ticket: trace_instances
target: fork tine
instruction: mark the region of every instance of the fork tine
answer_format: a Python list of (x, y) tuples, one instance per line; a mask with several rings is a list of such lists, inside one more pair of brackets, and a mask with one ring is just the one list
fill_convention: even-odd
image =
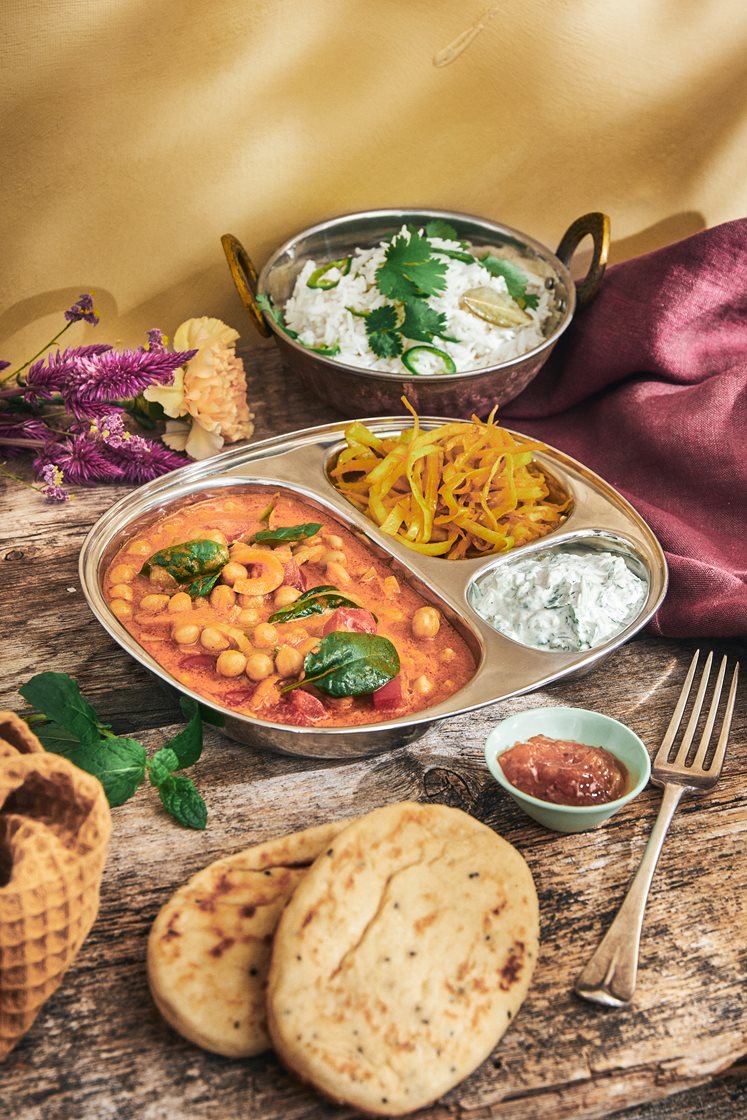
[(667, 763), (669, 754), (683, 714), (687, 701), (700, 654), (700, 650), (696, 650), (691, 662), (686, 679), (682, 687), (681, 692), (674, 710), (668, 727), (654, 761), (654, 765), (659, 765)]
[(712, 651), (708, 655), (704, 666), (700, 683), (697, 691), (692, 710), (683, 739), (674, 761), (674, 765), (684, 766), (696, 731), (709, 679), (713, 656)]
[(739, 662), (734, 669), (722, 727), (715, 753), (708, 773), (718, 777), (724, 761), (735, 703), (739, 671)]
[(703, 770), (703, 765), (709, 746), (716, 717), (728, 658), (724, 655), (721, 662), (708, 715), (698, 748), (692, 763), (693, 769), (699, 768)]

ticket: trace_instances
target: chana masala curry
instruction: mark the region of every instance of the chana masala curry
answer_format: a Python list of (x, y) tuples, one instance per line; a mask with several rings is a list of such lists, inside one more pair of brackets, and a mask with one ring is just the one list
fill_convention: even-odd
[(128, 541), (119, 551), (105, 573), (104, 594), (113, 613), (140, 644), (177, 680), (204, 697), (241, 713), (267, 721), (300, 726), (355, 726), (400, 717), (438, 704), (463, 687), (476, 671), (471, 650), (437, 607), (427, 602), (358, 538), (329, 515), (288, 494), (257, 487), (248, 487), (168, 513)]

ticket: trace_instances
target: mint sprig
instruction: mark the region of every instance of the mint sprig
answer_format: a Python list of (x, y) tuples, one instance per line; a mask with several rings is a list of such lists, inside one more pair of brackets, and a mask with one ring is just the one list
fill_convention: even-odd
[(98, 778), (112, 807), (118, 806), (130, 799), (148, 775), (150, 782), (158, 791), (165, 809), (179, 823), (192, 829), (205, 829), (208, 808), (190, 778), (174, 772), (194, 764), (199, 759), (202, 749), (202, 713), (199, 703), (184, 696), (179, 702), (188, 724), (164, 746), (149, 758), (142, 744), (133, 738), (116, 736), (99, 718), (94, 708), (82, 696), (77, 682), (65, 673), (45, 672), (36, 675), (18, 690), (35, 711), (27, 717), (46, 750), (64, 756), (75, 765)]

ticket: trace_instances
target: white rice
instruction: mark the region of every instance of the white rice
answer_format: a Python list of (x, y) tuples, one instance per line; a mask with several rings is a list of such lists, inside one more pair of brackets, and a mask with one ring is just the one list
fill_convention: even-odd
[[(300, 342), (309, 347), (341, 347), (333, 359), (347, 365), (399, 373), (406, 369), (400, 358), (379, 358), (369, 347), (364, 318), (352, 314), (347, 307), (366, 312), (392, 302), (381, 294), (376, 285), (376, 272), (383, 262), (390, 241), (383, 241), (376, 249), (355, 249), (349, 272), (344, 276), (335, 268), (325, 274), (325, 279), (340, 280), (336, 287), (326, 290), (308, 287), (307, 280), (319, 266), (315, 261), (307, 261), (297, 278), (293, 291), (283, 310), (287, 327), (298, 333)], [(527, 291), (538, 296), (537, 309), (525, 309), (533, 322), (514, 328), (497, 327), (460, 307), (460, 298), (469, 288), (488, 287), (500, 293), (508, 293), (504, 277), (494, 277), (477, 262), (472, 264), (446, 257), (437, 257), (447, 265), (445, 290), (427, 299), (428, 305), (446, 316), (445, 333), (461, 341), (450, 343), (436, 336), (430, 345), (449, 354), (460, 372), (491, 366), (516, 358), (544, 342), (543, 326), (551, 311), (551, 295), (541, 279), (527, 271)], [(436, 356), (420, 353), (418, 365), (421, 373), (443, 373), (443, 362)], [(432, 246), (457, 250), (464, 249), (460, 242), (431, 237)], [(404, 347), (423, 345), (420, 341), (404, 339)], [(399, 233), (408, 235), (404, 225)]]

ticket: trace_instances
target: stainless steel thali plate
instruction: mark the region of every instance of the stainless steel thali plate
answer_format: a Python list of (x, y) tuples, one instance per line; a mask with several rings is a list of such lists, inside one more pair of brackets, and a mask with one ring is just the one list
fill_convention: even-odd
[[(549, 447), (535, 454), (536, 461), (571, 495), (572, 509), (564, 524), (540, 539), (506, 554), (454, 561), (417, 554), (383, 533), (338, 492), (326, 473), (343, 443), (346, 421), (303, 430), (233, 450), (188, 466), (145, 485), (113, 505), (90, 530), (81, 550), (79, 565), (82, 588), (92, 612), (108, 633), (138, 662), (168, 684), (221, 713), (226, 733), (247, 745), (298, 756), (336, 758), (365, 756), (400, 746), (422, 735), (435, 721), (504, 700), (589, 669), (644, 627), (661, 604), (667, 589), (667, 567), (662, 549), (648, 525), (625, 499), (596, 474), (563, 453)], [(103, 577), (110, 560), (127, 539), (167, 512), (248, 484), (286, 490), (327, 511), (412, 584), (423, 597), (439, 605), (474, 652), (478, 666), (471, 680), (448, 700), (415, 714), (361, 726), (326, 728), (290, 726), (257, 719), (220, 706), (175, 680), (129, 633), (109, 609), (103, 594)], [(477, 576), (488, 568), (563, 544), (599, 547), (622, 554), (627, 564), (647, 582), (648, 593), (639, 613), (623, 631), (601, 646), (580, 652), (552, 652), (531, 648), (503, 636), (477, 614), (470, 602), (470, 590)], [(411, 425), (410, 416), (363, 420), (379, 436), (392, 436)], [(438, 427), (449, 419), (430, 417), (419, 420), (423, 429)]]

